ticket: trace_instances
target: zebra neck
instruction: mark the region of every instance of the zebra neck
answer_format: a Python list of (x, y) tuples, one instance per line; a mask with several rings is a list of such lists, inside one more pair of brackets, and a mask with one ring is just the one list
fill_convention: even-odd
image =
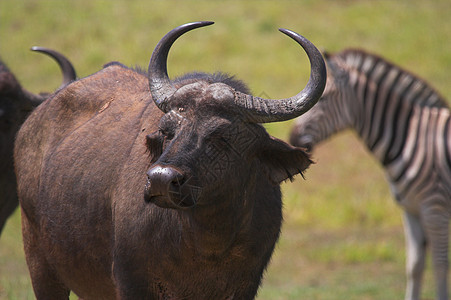
[(354, 53), (353, 59), (347, 58), (346, 62), (351, 62), (352, 66), (349, 72), (350, 83), (358, 104), (354, 107), (356, 116), (354, 127), (368, 148), (384, 166), (389, 164), (401, 155), (409, 133), (409, 125), (415, 112), (434, 107), (440, 108), (447, 107), (446, 103), (441, 99), (439, 95), (422, 80), (378, 57), (364, 53)]

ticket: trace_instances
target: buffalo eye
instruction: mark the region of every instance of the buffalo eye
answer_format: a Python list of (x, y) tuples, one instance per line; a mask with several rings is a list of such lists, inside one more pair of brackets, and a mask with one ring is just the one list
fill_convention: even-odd
[(172, 140), (174, 137), (177, 130), (180, 126), (180, 121), (177, 117), (170, 113), (168, 114), (167, 114), (161, 119), (158, 127), (158, 131), (161, 136), (163, 136), (165, 141), (168, 140)]

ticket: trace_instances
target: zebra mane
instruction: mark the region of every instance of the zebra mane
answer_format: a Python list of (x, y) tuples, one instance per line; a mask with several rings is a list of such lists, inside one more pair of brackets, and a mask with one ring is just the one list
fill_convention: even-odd
[[(402, 78), (411, 80), (408, 90), (414, 88), (418, 89), (418, 93), (422, 95), (421, 97), (411, 97), (410, 100), (413, 105), (417, 105), (421, 107), (428, 107), (449, 108), (446, 100), (429, 84), (425, 80), (414, 74), (398, 66), (382, 57), (360, 49), (355, 49), (349, 48), (331, 56), (332, 60), (334, 55), (344, 61), (349, 68), (365, 75), (369, 75), (370, 71), (373, 70), (376, 65), (384, 68), (386, 75), (391, 70), (395, 70), (399, 73), (398, 78)], [(399, 97), (404, 101), (407, 93), (403, 92)]]

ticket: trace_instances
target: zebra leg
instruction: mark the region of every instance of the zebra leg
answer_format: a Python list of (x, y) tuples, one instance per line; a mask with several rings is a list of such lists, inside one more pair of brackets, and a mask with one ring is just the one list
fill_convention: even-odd
[(403, 217), (406, 240), (407, 259), (406, 263), (407, 285), (406, 289), (405, 300), (416, 300), (420, 299), (421, 282), (425, 263), (426, 237), (421, 222), (419, 218), (405, 211)]
[(422, 208), (421, 214), (428, 239), (430, 241), (436, 286), (436, 299), (444, 300), (448, 298), (447, 280), (448, 276), (448, 254), (449, 232), (449, 212), (439, 203), (434, 203)]

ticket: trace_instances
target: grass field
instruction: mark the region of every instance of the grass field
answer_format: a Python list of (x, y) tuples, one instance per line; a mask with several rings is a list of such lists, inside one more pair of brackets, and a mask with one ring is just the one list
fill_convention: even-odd
[[(100, 1), (96, 0), (50, 1), (0, 0), (0, 55), (26, 88), (34, 92), (51, 91), (59, 85), (61, 79), (57, 66), (46, 57), (28, 51), (33, 44), (60, 50), (73, 62), (80, 78), (99, 70), (105, 62), (116, 60), (128, 65), (147, 66), (153, 47), (165, 33), (176, 26), (190, 21), (211, 20), (217, 22), (214, 26), (187, 34), (177, 42), (170, 54), (168, 69), (171, 77), (192, 70), (212, 71), (221, 70), (235, 75), (248, 83), (254, 94), (278, 98), (294, 95), (307, 82), (309, 71), (308, 61), (300, 47), (277, 31), (279, 27), (288, 28), (306, 36), (320, 48), (335, 51), (350, 47), (360, 47), (380, 54), (426, 79), (447, 98), (451, 99), (449, 72), (451, 68), (451, 4), (450, 0), (420, 1), (185, 1)], [(258, 296), (258, 300), (281, 299), (402, 299), (404, 292), (404, 241), (400, 210), (392, 200), (381, 168), (351, 132), (345, 132), (322, 144), (314, 154), (315, 163), (307, 172), (305, 181), (299, 177), (295, 182), (283, 184), (285, 220), (282, 235)], [(20, 228), (20, 216), (18, 212), (9, 220), (0, 241), (0, 299), (34, 299), (23, 255)], [(272, 135), (286, 140), (292, 121), (265, 126)], [(433, 299), (433, 282), (428, 260), (423, 299)]]

